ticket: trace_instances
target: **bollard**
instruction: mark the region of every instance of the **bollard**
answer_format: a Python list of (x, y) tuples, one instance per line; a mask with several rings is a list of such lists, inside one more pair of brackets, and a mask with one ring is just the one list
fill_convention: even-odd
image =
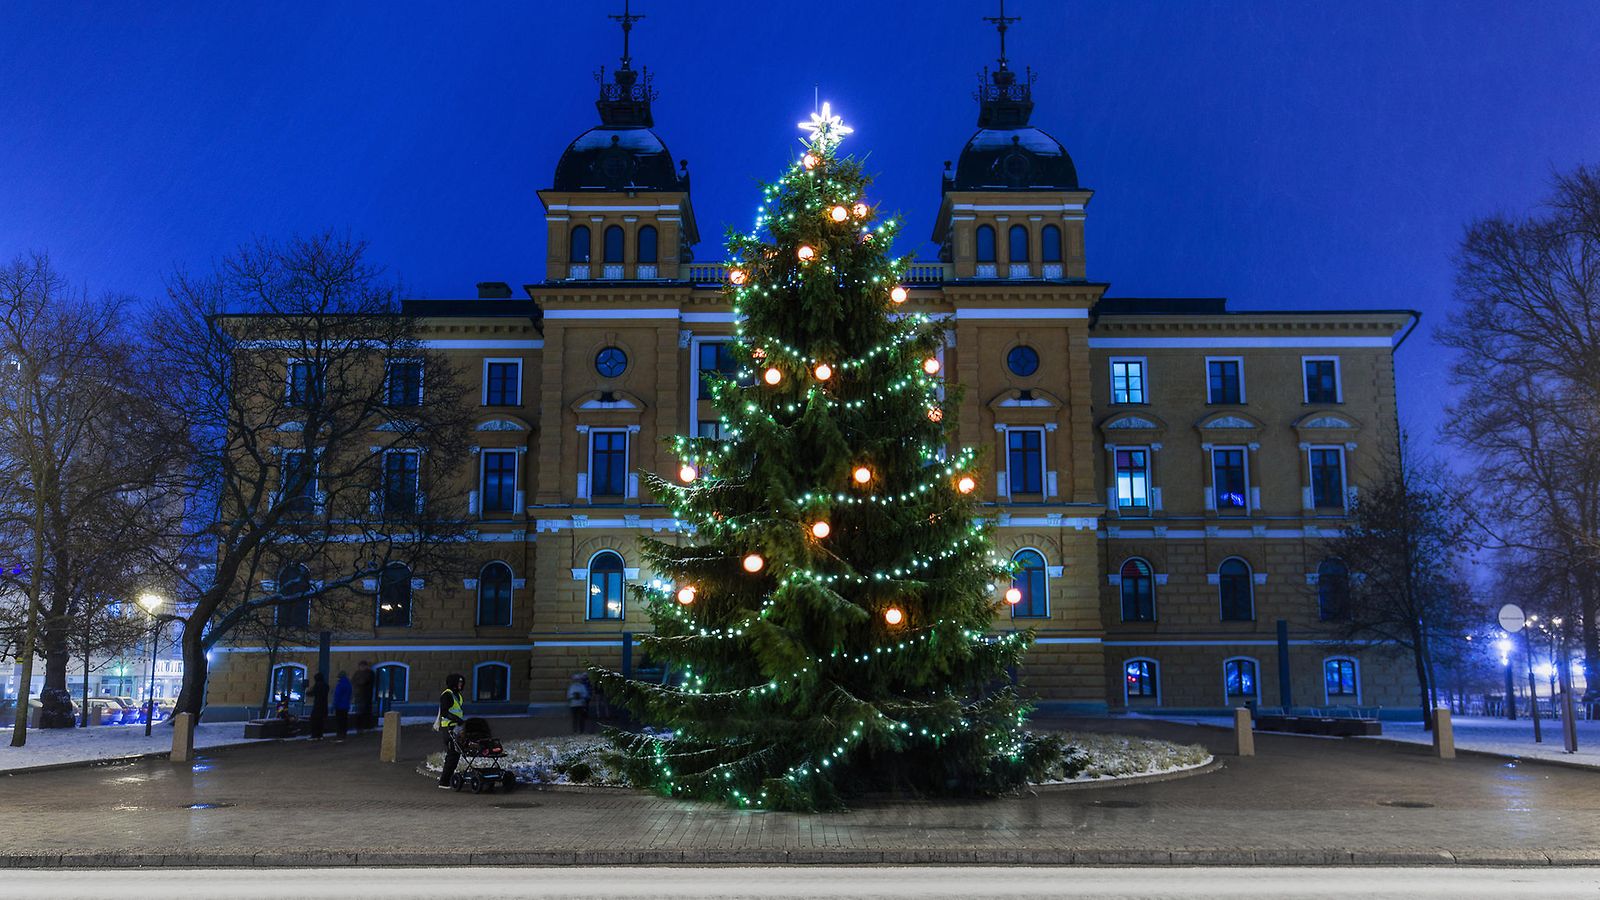
[(1239, 707), (1234, 710), (1234, 730), (1237, 756), (1255, 756), (1253, 737), (1253, 726), (1250, 709)]
[(1434, 746), (1437, 756), (1442, 759), (1454, 759), (1456, 755), (1453, 736), (1453, 729), (1450, 709), (1443, 707), (1434, 710)]
[(401, 718), (399, 711), (390, 711), (384, 714), (383, 720), (380, 756), (380, 762), (398, 762), (400, 754)]
[(188, 763), (193, 757), (193, 715), (186, 712), (176, 714), (172, 719), (173, 738), (170, 761), (176, 763)]

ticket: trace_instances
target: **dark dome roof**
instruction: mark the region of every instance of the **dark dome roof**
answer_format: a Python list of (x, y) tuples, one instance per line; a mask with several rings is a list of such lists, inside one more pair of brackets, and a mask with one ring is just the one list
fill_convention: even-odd
[(982, 128), (971, 138), (961, 153), (950, 188), (956, 190), (1076, 190), (1080, 188), (1074, 164), (1061, 143), (1038, 128), (1024, 126), (1016, 128)]
[(680, 176), (669, 151), (656, 134), (647, 127), (601, 125), (583, 133), (564, 151), (556, 167), (553, 188), (558, 191), (682, 191), (687, 190), (687, 175)]

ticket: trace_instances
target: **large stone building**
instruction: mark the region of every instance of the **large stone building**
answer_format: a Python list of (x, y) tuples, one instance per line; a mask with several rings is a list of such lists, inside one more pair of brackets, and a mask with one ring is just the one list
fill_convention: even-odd
[[(1351, 498), (1397, 448), (1393, 354), (1417, 318), (1402, 310), (1228, 311), (1223, 300), (1108, 298), (1109, 283), (1089, 279), (1084, 240), (1091, 194), (1061, 143), (1030, 123), (1032, 83), (1003, 64), (980, 86), (978, 130), (945, 174), (934, 236), (940, 258), (912, 268), (910, 307), (949, 318), (945, 373), (965, 386), (959, 440), (991, 451), (983, 513), (995, 519), (998, 550), (1019, 561), (1023, 602), (996, 615), (995, 630), (1035, 627), (1039, 639), (1019, 680), (1045, 704), (1067, 709), (1206, 708), (1282, 701), (1285, 658), (1295, 703), (1410, 706), (1403, 665), (1382, 649), (1327, 643), (1317, 625), (1347, 578), (1320, 545), (1341, 527)], [(339, 634), (332, 649), (335, 671), (370, 659), (392, 704), (427, 707), (448, 671), (466, 672), (475, 709), (534, 710), (559, 707), (570, 674), (593, 662), (632, 671), (649, 668), (632, 639), (651, 625), (624, 586), (648, 578), (635, 549), (640, 535), (686, 537), (666, 511), (642, 491), (637, 471), (676, 472), (663, 438), (680, 432), (716, 436), (718, 424), (699, 373), (730, 368), (725, 346), (734, 328), (721, 264), (691, 262), (699, 236), (688, 177), (653, 130), (650, 81), (625, 62), (601, 88), (599, 125), (581, 134), (563, 153), (542, 199), (549, 237), (544, 279), (525, 285), (520, 300), (506, 284), (480, 283), (476, 299), (409, 301), (428, 343), (475, 379), (476, 445), (461, 477), (470, 480), (475, 562), (467, 578), (419, 578), (363, 632)], [(216, 662), (208, 701), (217, 708), (255, 704), (267, 677), (264, 654), (235, 646)], [(285, 684), (316, 662), (310, 649), (279, 658)]]

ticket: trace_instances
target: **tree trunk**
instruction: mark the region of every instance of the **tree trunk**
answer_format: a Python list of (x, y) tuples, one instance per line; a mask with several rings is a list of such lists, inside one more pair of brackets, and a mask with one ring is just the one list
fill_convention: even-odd
[(271, 695), (274, 669), (278, 652), (277, 647), (274, 643), (269, 649), (267, 660), (267, 673), (260, 710), (260, 718), (267, 719)]
[(182, 685), (174, 706), (174, 714), (187, 711), (193, 715), (193, 722), (198, 724), (204, 703), (207, 674), (207, 662), (206, 649), (202, 641), (206, 618), (196, 615), (185, 621), (180, 643), (183, 663)]
[(1584, 577), (1580, 586), (1580, 601), (1582, 614), (1580, 618), (1586, 688), (1583, 699), (1586, 703), (1600, 699), (1600, 622), (1596, 621), (1600, 608), (1600, 593), (1593, 577)]
[(88, 644), (86, 639), (83, 666), (84, 676), (82, 688), (83, 701), (80, 712), (81, 727), (87, 728), (90, 723), (90, 710), (89, 699), (90, 695), (89, 682), (91, 671), (91, 663), (90, 654), (87, 649)]
[(1419, 698), (1424, 728), (1430, 732), (1433, 728), (1433, 716), (1429, 701), (1430, 687), (1425, 652), (1420, 628), (1415, 626), (1412, 630), (1412, 651), (1419, 692)]

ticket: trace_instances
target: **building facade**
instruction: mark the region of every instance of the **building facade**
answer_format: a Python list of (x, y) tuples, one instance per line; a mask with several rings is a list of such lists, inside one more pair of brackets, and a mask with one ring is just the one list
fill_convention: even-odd
[[(1350, 576), (1321, 546), (1341, 528), (1352, 498), (1397, 450), (1393, 355), (1417, 318), (1408, 310), (1229, 311), (1221, 299), (1117, 299), (1089, 275), (1084, 242), (1090, 197), (1064, 147), (1032, 123), (1032, 80), (1001, 63), (979, 90), (979, 129), (945, 173), (934, 238), (940, 258), (911, 268), (908, 307), (948, 318), (945, 376), (963, 386), (959, 441), (989, 451), (983, 510), (996, 524), (997, 550), (1018, 562), (1022, 602), (996, 613), (995, 631), (1034, 627), (1039, 638), (1018, 681), (1045, 706), (1068, 710), (1215, 709), (1249, 703), (1313, 705), (1410, 706), (1404, 664), (1386, 649), (1330, 644), (1320, 626)], [(634, 639), (652, 626), (626, 586), (650, 578), (637, 553), (638, 538), (691, 539), (641, 487), (639, 471), (677, 472), (666, 438), (679, 433), (719, 436), (701, 373), (729, 370), (734, 318), (723, 291), (724, 265), (692, 261), (698, 234), (688, 175), (653, 130), (650, 78), (624, 60), (597, 101), (601, 122), (570, 143), (541, 198), (548, 230), (545, 278), (521, 288), (485, 282), (472, 299), (408, 301), (426, 342), (471, 379), (478, 415), (471, 457), (459, 466), (469, 485), (473, 563), (464, 576), (410, 578), (367, 630), (335, 636), (332, 669), (375, 664), (380, 692), (391, 705), (429, 707), (447, 672), (465, 673), (473, 710), (556, 710), (571, 674), (591, 664), (654, 673)], [(269, 676), (264, 652), (236, 645), (214, 662), (208, 702), (219, 710), (252, 706)], [(288, 686), (318, 664), (312, 647), (279, 653), (275, 678)]]

